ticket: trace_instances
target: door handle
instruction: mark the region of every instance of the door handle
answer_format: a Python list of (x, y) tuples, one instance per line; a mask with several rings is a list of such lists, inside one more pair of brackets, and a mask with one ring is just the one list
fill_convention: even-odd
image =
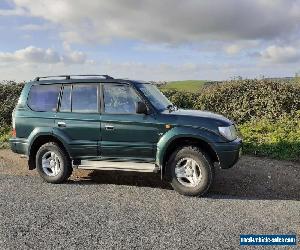
[(105, 125), (105, 129), (108, 130), (114, 130), (114, 126), (110, 125)]
[(58, 122), (57, 125), (58, 123), (58, 127), (66, 127), (66, 123), (64, 122)]

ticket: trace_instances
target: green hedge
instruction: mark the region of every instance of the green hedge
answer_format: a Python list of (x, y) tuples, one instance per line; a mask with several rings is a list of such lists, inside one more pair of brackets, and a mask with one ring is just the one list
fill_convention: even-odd
[(278, 119), (276, 118), (283, 114), (289, 114), (297, 110), (300, 110), (300, 85), (280, 82), (275, 82), (264, 80), (243, 80), (239, 81), (226, 82), (222, 84), (209, 86), (203, 89), (198, 93), (184, 93), (172, 90), (173, 91), (164, 91), (165, 95), (169, 97), (174, 103), (180, 107), (207, 110), (222, 114), (238, 123), (242, 123), (259, 118)]
[(168, 97), (171, 102), (177, 106), (181, 108), (187, 109), (191, 109), (195, 108), (196, 102), (195, 102), (199, 94), (187, 92), (184, 92), (176, 90), (163, 90), (162, 88), (162, 91), (166, 97)]
[(11, 114), (17, 102), (24, 84), (23, 83), (19, 84), (18, 84), (14, 82), (2, 82), (0, 85), (0, 126), (3, 127), (10, 126), (11, 124)]

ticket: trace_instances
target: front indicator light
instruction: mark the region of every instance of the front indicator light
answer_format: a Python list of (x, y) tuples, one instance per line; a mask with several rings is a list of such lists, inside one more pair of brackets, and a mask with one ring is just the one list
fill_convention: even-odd
[(219, 133), (228, 140), (231, 141), (235, 140), (237, 137), (237, 133), (236, 129), (234, 125), (230, 125), (232, 126), (222, 127), (218, 127)]

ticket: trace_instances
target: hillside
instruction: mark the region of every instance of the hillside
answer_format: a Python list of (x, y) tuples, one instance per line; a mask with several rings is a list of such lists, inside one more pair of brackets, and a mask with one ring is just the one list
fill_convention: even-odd
[(191, 92), (195, 92), (201, 88), (204, 84), (207, 81), (203, 80), (186, 80), (182, 81), (172, 81), (167, 83), (166, 85), (162, 86), (162, 89), (173, 89), (178, 90)]

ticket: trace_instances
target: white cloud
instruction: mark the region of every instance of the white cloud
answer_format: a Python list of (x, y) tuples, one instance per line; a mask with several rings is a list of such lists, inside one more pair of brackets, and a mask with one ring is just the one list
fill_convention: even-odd
[[(9, 10), (0, 10), (0, 16), (26, 15), (34, 18), (25, 18), (33, 23), (21, 26), (17, 31), (21, 33), (20, 39), (27, 37), (27, 43), (33, 44), (37, 36), (33, 32), (49, 29), (51, 37), (56, 36), (65, 42), (63, 52), (59, 52), (51, 48), (45, 49), (32, 46), (12, 52), (0, 52), (0, 74), (12, 79), (16, 76), (23, 79), (30, 79), (35, 76), (37, 71), (39, 75), (67, 73), (89, 73), (93, 72), (106, 73), (116, 76), (153, 80), (190, 79), (228, 79), (234, 75), (251, 76), (278, 74), (288, 75), (300, 70), (294, 62), (299, 62), (300, 45), (295, 45), (295, 41), (300, 41), (300, 0), (214, 0), (166, 0), (162, 1), (144, 0), (42, 0), (8, 0), (15, 3), (15, 9)], [(100, 51), (104, 46), (95, 47), (90, 45), (89, 51), (99, 49), (95, 54), (105, 58), (92, 60), (82, 51), (73, 51), (70, 46), (74, 43), (108, 43), (112, 41), (123, 42), (122, 47), (117, 45), (112, 58), (119, 58), (112, 62), (108, 61), (109, 53), (114, 48), (107, 46), (107, 51)], [(156, 65), (149, 52), (162, 53), (156, 58)], [(46, 32), (44, 32), (46, 39), (40, 39), (48, 42)], [(36, 20), (44, 24), (35, 24)], [(124, 47), (129, 50), (125, 54)], [(268, 63), (260, 64), (261, 60)], [(238, 54), (242, 57), (232, 57)], [(234, 62), (236, 58), (240, 61)]]
[[(300, 1), (288, 0), (278, 0), (274, 1), (262, 0), (254, 0), (250, 1), (244, 0), (217, 0), (213, 1), (207, 0), (166, 0), (162, 1), (144, 0), (112, 0), (108, 1), (92, 0), (54, 0), (50, 1), (46, 0), (14, 0), (17, 7), (26, 9), (30, 15), (39, 17), (62, 26), (62, 37), (71, 43), (76, 42), (106, 42), (112, 39), (128, 39), (164, 43), (184, 43), (197, 42), (205, 40), (250, 40), (263, 39), (268, 40), (289, 35), (299, 29), (300, 17)], [(235, 53), (238, 49), (233, 47), (228, 50)]]
[(224, 49), (227, 54), (233, 55), (239, 53), (242, 48), (242, 46), (236, 44), (232, 44), (232, 45), (225, 46)]
[(46, 30), (50, 29), (50, 25), (46, 24), (36, 24), (30, 23), (32, 24), (26, 24), (19, 27), (20, 30), (27, 31), (39, 31)]
[(16, 8), (14, 9), (0, 9), (0, 16), (23, 16), (27, 15), (27, 12), (22, 8)]
[(224, 46), (224, 51), (229, 55), (235, 55), (242, 51), (242, 50), (257, 47), (259, 44), (260, 43), (256, 40), (249, 41), (245, 40), (247, 41), (237, 41), (229, 43)]
[(161, 44), (145, 43), (141, 43), (137, 45), (134, 48), (135, 51), (139, 51), (141, 52), (145, 51), (152, 52), (172, 52), (173, 48), (167, 44)]
[(37, 48), (33, 46), (30, 46), (23, 49), (18, 50), (14, 52), (0, 52), (0, 61), (5, 62), (22, 62), (43, 63), (56, 63), (60, 61), (60, 58), (58, 54), (53, 50), (49, 48), (47, 49)]
[(292, 63), (300, 61), (300, 48), (295, 47), (291, 46), (281, 46), (273, 45), (268, 47), (263, 51), (261, 52), (261, 56), (265, 61), (273, 63)]
[(18, 63), (32, 63), (55, 64), (60, 63), (73, 64), (82, 64), (87, 62), (87, 57), (83, 52), (77, 51), (72, 51), (70, 47), (66, 54), (62, 55), (50, 48), (45, 49), (32, 46), (30, 46), (23, 49), (17, 50), (14, 52), (0, 52), (0, 62), (4, 63), (4, 64), (17, 62)]
[[(189, 63), (171, 64), (167, 63), (155, 64), (144, 63), (137, 61), (129, 61), (121, 62), (100, 60), (100, 62), (91, 61), (87, 60), (87, 62), (83, 64), (69, 64), (61, 62), (52, 64), (44, 63), (28, 63), (12, 62), (9, 64), (2, 64), (0, 59), (0, 80), (30, 80), (38, 76), (49, 75), (72, 74), (88, 74), (92, 73), (107, 74), (117, 78), (123, 78), (149, 80), (175, 80), (198, 79), (219, 80), (230, 79), (236, 76), (249, 77), (257, 77), (263, 73), (266, 76), (285, 76), (294, 75), (294, 73), (299, 71), (298, 65), (293, 64), (289, 66), (283, 65), (263, 65), (259, 68), (249, 65), (245, 65), (225, 63)], [(276, 73), (274, 75), (274, 68)]]
[(73, 51), (63, 56), (62, 59), (63, 62), (73, 64), (82, 64), (86, 62), (87, 61), (87, 57), (86, 57), (85, 53), (78, 51)]
[[(89, 74), (94, 73), (103, 74), (107, 74), (117, 78), (141, 79), (146, 80), (175, 80), (186, 79), (188, 75), (190, 79), (200, 79), (207, 78), (209, 74), (213, 74), (217, 71), (214, 65), (202, 65), (187, 63), (176, 65), (162, 63), (164, 64), (148, 64), (135, 61), (119, 62), (105, 61), (80, 64), (67, 64), (62, 62), (54, 64), (44, 64), (40, 63), (34, 64), (21, 63), (15, 62), (8, 65), (2, 65), (0, 60), (0, 76), (5, 76), (5, 79), (20, 80), (30, 80), (38, 76), (49, 75), (72, 74)], [(218, 77), (223, 77), (219, 71), (218, 72)]]

